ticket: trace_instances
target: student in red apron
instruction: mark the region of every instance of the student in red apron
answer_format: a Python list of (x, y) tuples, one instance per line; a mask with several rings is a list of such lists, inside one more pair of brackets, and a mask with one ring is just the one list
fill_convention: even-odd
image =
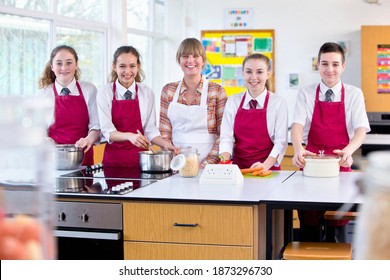
[(160, 129), (162, 137), (176, 146), (182, 148), (190, 146), (198, 150), (200, 161), (200, 167), (204, 167), (207, 163), (218, 163), (220, 126), (225, 105), (227, 98), (225, 91), (222, 86), (209, 81), (201, 74), (206, 62), (206, 56), (205, 51), (200, 41), (194, 38), (186, 38), (180, 45), (177, 51), (176, 58), (184, 74), (183, 80), (177, 82), (169, 83), (162, 89), (160, 106)]
[[(317, 154), (321, 149), (326, 154), (335, 154), (340, 156), (340, 172), (350, 172), (353, 161), (352, 154), (364, 143), (365, 135), (370, 129), (365, 108), (363, 94), (361, 90), (353, 86), (341, 83), (340, 77), (345, 68), (345, 57), (343, 49), (337, 43), (325, 43), (320, 49), (318, 57), (318, 67), (321, 78), (321, 82), (304, 87), (299, 91), (295, 108), (291, 135), (294, 148), (293, 164), (301, 169), (305, 166), (304, 156)], [(321, 232), (321, 223), (324, 211), (298, 211), (300, 222), (300, 237), (302, 241), (320, 241), (320, 236), (324, 236), (327, 242), (346, 242), (346, 225), (349, 221), (341, 220), (327, 222), (327, 232)], [(302, 145), (306, 143), (306, 149)]]
[(256, 167), (262, 165), (267, 170), (280, 170), (280, 164), (284, 155), (287, 146), (288, 120), (287, 104), (282, 97), (267, 90), (267, 82), (271, 74), (269, 58), (261, 54), (253, 54), (246, 57), (243, 62), (243, 77), (247, 88), (246, 92), (230, 96), (225, 107), (221, 128), (220, 152), (223, 159), (228, 161), (232, 156), (233, 163), (242, 168)]
[(175, 147), (170, 143), (162, 139), (156, 124), (156, 115), (154, 98), (154, 94), (152, 90), (141, 82), (144, 76), (141, 66), (140, 56), (138, 51), (132, 46), (122, 46), (116, 50), (114, 54), (111, 77), (111, 82), (98, 92), (98, 105), (99, 117), (102, 133), (107, 142), (103, 157), (103, 165), (109, 167), (126, 167), (139, 168), (139, 151), (147, 150), (151, 143), (161, 146), (165, 150), (169, 150), (176, 151)]
[(83, 165), (93, 165), (94, 163), (92, 146), (100, 141), (100, 129), (96, 101), (97, 89), (93, 84), (82, 81), (79, 81), (80, 75), (80, 71), (78, 68), (78, 57), (76, 51), (71, 47), (65, 45), (61, 45), (53, 49), (50, 60), (45, 67), (43, 74), (39, 82), (40, 93), (53, 98), (54, 106), (54, 113), (53, 120), (48, 129), (48, 137), (52, 139), (55, 144), (73, 144), (84, 149), (85, 154), (84, 158)]

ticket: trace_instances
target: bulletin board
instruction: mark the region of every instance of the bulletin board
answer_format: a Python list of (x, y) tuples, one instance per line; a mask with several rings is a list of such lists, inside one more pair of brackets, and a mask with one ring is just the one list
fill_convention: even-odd
[(271, 61), (271, 67), (272, 73), (269, 82), (269, 90), (275, 92), (275, 81), (274, 77), (275, 69), (275, 60), (274, 51), (275, 47), (274, 30), (208, 30), (206, 31), (201, 31), (201, 40), (206, 52), (207, 62), (205, 67), (203, 73), (209, 80), (220, 84), (224, 87), (228, 96), (245, 91), (245, 87), (242, 72), (242, 62), (246, 56), (255, 53), (261, 53), (267, 56)]

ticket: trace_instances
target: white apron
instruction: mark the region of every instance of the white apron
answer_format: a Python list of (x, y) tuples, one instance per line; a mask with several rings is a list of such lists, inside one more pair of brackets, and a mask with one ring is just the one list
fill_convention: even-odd
[(208, 129), (207, 107), (208, 85), (209, 81), (203, 77), (203, 86), (201, 96), (200, 106), (189, 106), (179, 103), (178, 102), (182, 81), (180, 81), (172, 101), (169, 106), (167, 115), (171, 122), (172, 126), (172, 141), (175, 146), (183, 148), (190, 146), (198, 150), (200, 162), (204, 161), (211, 150), (215, 142), (216, 136), (215, 134), (209, 134)]

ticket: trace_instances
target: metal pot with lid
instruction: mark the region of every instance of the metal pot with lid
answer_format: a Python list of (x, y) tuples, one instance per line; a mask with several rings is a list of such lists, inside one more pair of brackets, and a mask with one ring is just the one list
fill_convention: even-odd
[(305, 166), (303, 169), (303, 175), (311, 177), (334, 177), (339, 176), (340, 164), (339, 166), (340, 157), (336, 155), (328, 155), (320, 153), (319, 155), (309, 156), (305, 156)]

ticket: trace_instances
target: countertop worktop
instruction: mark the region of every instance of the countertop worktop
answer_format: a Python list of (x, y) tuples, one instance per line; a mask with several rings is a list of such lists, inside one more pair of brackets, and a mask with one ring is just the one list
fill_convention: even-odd
[[(265, 195), (285, 180), (295, 172), (293, 171), (274, 171), (269, 177), (250, 177), (244, 176), (244, 185), (227, 184), (229, 185), (207, 184), (200, 184), (199, 181), (202, 171), (201, 169), (198, 176), (193, 178), (184, 178), (177, 174), (142, 187), (123, 195), (113, 195), (86, 193), (57, 193), (57, 197), (62, 198), (67, 198), (67, 197), (88, 199), (89, 198), (98, 199), (129, 200), (144, 200), (167, 201), (190, 201), (213, 202), (246, 203), (259, 203)], [(62, 173), (57, 173), (58, 177)]]
[(359, 192), (356, 182), (362, 178), (363, 172), (340, 172), (339, 176), (326, 178), (317, 178), (304, 176), (302, 171), (297, 171), (287, 180), (281, 185), (273, 189), (265, 195), (262, 199), (264, 203), (270, 203), (274, 202), (283, 203), (291, 202), (298, 203), (329, 203), (341, 204), (349, 202), (359, 204), (363, 202), (363, 196)]
[[(244, 181), (243, 185), (228, 184), (200, 184), (199, 180), (203, 170), (200, 170), (199, 175), (193, 178), (183, 178), (178, 173), (167, 178), (154, 182), (123, 195), (83, 193), (56, 193), (57, 197), (62, 198), (104, 199), (121, 200), (144, 200), (167, 201), (221, 202), (238, 203), (283, 203), (287, 202), (308, 203), (316, 202), (319, 203), (333, 203), (340, 204), (352, 201), (357, 205), (363, 201), (362, 195), (358, 195), (358, 188), (355, 182), (362, 177), (363, 172), (340, 172), (340, 176), (327, 178), (316, 178), (304, 176), (302, 171), (274, 171), (269, 177), (262, 177), (244, 176)], [(57, 172), (57, 176), (61, 175), (61, 172)], [(96, 180), (102, 180), (101, 177)]]
[(148, 199), (152, 198), (160, 200), (180, 200), (209, 202), (222, 201), (226, 202), (253, 203), (258, 203), (264, 196), (294, 173), (293, 171), (286, 171), (274, 172), (268, 177), (244, 177), (244, 185), (228, 184), (200, 184), (199, 180), (202, 170), (196, 178), (183, 178), (178, 174), (139, 189), (125, 196), (129, 198), (136, 199)]
[[(364, 142), (363, 145), (390, 145), (390, 134), (383, 134), (369, 133), (367, 134)], [(291, 137), (291, 130), (289, 130), (288, 133), (288, 143), (291, 144), (292, 144)]]
[(364, 142), (363, 145), (390, 145), (390, 135), (388, 134), (367, 134)]

